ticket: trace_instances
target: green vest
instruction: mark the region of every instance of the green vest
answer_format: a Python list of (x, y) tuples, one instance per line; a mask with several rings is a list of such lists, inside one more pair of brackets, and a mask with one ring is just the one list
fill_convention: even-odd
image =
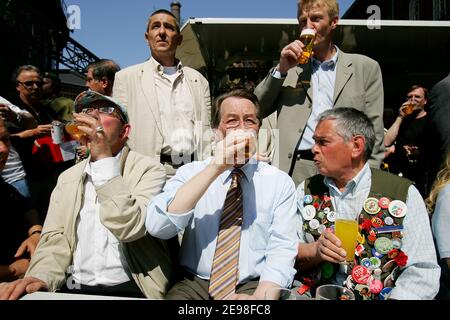
[[(355, 249), (355, 259), (348, 267), (345, 273), (339, 272), (339, 265), (326, 262), (319, 268), (312, 273), (306, 274), (300, 273), (303, 282), (314, 288), (319, 285), (332, 282), (344, 285), (353, 290), (357, 299), (383, 299), (390, 293), (401, 270), (406, 263), (407, 257), (401, 250), (402, 245), (404, 209), (407, 213), (406, 202), (409, 188), (413, 182), (381, 170), (372, 169), (371, 187), (368, 198), (365, 202), (358, 219), (359, 229), (358, 245)], [(328, 188), (324, 183), (324, 176), (317, 175), (305, 180), (305, 190), (304, 207), (313, 206), (316, 210), (315, 221), (303, 221), (303, 231), (308, 242), (316, 241), (325, 230), (329, 228), (333, 229), (336, 214), (330, 197)]]

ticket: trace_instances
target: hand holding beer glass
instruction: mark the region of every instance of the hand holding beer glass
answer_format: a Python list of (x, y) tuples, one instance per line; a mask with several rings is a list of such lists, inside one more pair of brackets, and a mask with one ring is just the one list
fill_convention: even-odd
[(409, 101), (404, 102), (401, 107), (399, 111), (400, 115), (402, 118), (406, 116), (408, 116), (412, 114), (416, 108), (416, 104), (412, 101), (408, 100)]
[(253, 130), (235, 129), (237, 130), (229, 130), (226, 136), (222, 141), (218, 142), (215, 152), (215, 163), (224, 166), (224, 168), (235, 167), (240, 167), (246, 164), (251, 157), (256, 153), (256, 132)]
[(65, 128), (66, 132), (71, 135), (72, 138), (79, 141), (84, 137), (86, 136), (86, 133), (78, 129), (78, 126), (82, 126), (83, 124), (74, 120), (71, 120), (66, 123)]
[(312, 49), (313, 51), (315, 37), (316, 33), (314, 29), (303, 29), (300, 36), (300, 40), (303, 44), (304, 46), (303, 51), (298, 60), (299, 64), (304, 64), (308, 63), (313, 54)]
[(342, 244), (341, 246), (346, 252), (346, 258), (344, 263), (347, 264), (352, 262), (354, 258), (355, 254), (355, 249), (357, 245), (357, 240), (359, 229), (358, 223), (356, 220), (338, 219), (335, 222), (335, 234), (340, 240)]

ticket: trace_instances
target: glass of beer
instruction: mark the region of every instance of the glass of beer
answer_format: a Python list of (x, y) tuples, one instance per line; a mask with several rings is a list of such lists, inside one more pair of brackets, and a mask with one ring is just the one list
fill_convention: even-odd
[(319, 286), (316, 290), (316, 294), (315, 298), (318, 300), (355, 300), (355, 296), (351, 290), (342, 286), (330, 284), (326, 285)]
[(66, 122), (65, 128), (66, 132), (70, 134), (75, 140), (79, 140), (84, 136), (87, 134), (77, 128), (79, 127), (77, 126), (81, 126), (84, 124), (75, 121), (73, 120)]
[(300, 36), (300, 40), (304, 45), (303, 52), (301, 56), (300, 56), (298, 60), (299, 64), (304, 64), (308, 63), (310, 58), (311, 58), (315, 39), (316, 33), (314, 29), (303, 29)]
[(408, 115), (412, 114), (415, 108), (415, 104), (412, 102), (409, 101), (405, 103), (402, 108), (404, 109), (402, 111), (406, 114), (404, 115)]
[(355, 254), (355, 249), (357, 245), (358, 227), (358, 222), (355, 220), (337, 219), (335, 222), (335, 235), (340, 239), (342, 243), (342, 247), (346, 252), (346, 262), (344, 263), (349, 263), (353, 261)]

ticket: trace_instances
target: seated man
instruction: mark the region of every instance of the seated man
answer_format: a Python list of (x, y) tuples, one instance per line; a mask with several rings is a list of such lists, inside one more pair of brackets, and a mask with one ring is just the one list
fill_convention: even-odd
[[(425, 205), (420, 194), (410, 181), (380, 170), (370, 169), (367, 162), (374, 146), (375, 135), (373, 126), (368, 118), (362, 112), (349, 108), (338, 108), (321, 113), (314, 135), (314, 162), (320, 173), (304, 181), (298, 188), (298, 204), (302, 225), (298, 229), (300, 240), (298, 255), (299, 274), (303, 283), (299, 291), (305, 291), (325, 283), (334, 283), (343, 285), (353, 290), (357, 299), (433, 299), (439, 288), (439, 279), (440, 271), (436, 261), (435, 251), (428, 217)], [(338, 219), (345, 219), (357, 221), (359, 228), (359, 234), (350, 246), (352, 251), (346, 260), (346, 252), (343, 248), (343, 239), (339, 239), (333, 232), (334, 222)]]
[(294, 265), (297, 241), (295, 232), (296, 216), (296, 200), (294, 183), (289, 176), (276, 168), (252, 158), (256, 151), (256, 138), (261, 122), (259, 115), (259, 106), (256, 96), (243, 90), (236, 90), (219, 97), (216, 101), (212, 124), (220, 141), (216, 145), (215, 156), (204, 161), (191, 163), (179, 168), (176, 174), (166, 185), (162, 194), (158, 195), (148, 207), (146, 226), (151, 235), (164, 239), (168, 239), (176, 235), (179, 230), (185, 229), (180, 254), (180, 263), (184, 273), (184, 279), (173, 287), (165, 298), (170, 299), (216, 300), (229, 299), (264, 299), (269, 288), (290, 287), (295, 273)]
[[(0, 224), (1, 228), (0, 237), (0, 281), (12, 281), (24, 276), (29, 264), (29, 257), (33, 255), (39, 240), (42, 227), (39, 214), (32, 206), (31, 202), (20, 194), (14, 187), (4, 181), (0, 175), (0, 198), (1, 209)], [(8, 157), (10, 144), (9, 141), (9, 134), (6, 128), (4, 121), (0, 118), (0, 174), (5, 167)]]
[(94, 294), (120, 296), (162, 298), (168, 288), (171, 265), (170, 256), (165, 242), (147, 235), (144, 224), (147, 206), (152, 197), (160, 192), (165, 180), (165, 172), (161, 165), (129, 149), (126, 144), (130, 129), (125, 109), (110, 98), (94, 92), (84, 92), (76, 98), (75, 107), (78, 112), (73, 115), (79, 124), (78, 129), (84, 133), (86, 140), (91, 144), (91, 157), (62, 173), (52, 195), (50, 206), (39, 245), (31, 261), (29, 269), (24, 279), (0, 285), (0, 299), (17, 299), (24, 293), (30, 293), (40, 290), (54, 291), (58, 289), (72, 293)]

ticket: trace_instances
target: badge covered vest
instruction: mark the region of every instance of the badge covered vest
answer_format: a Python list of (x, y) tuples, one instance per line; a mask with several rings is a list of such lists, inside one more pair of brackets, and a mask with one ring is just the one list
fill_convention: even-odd
[[(333, 282), (337, 284), (346, 286), (354, 292), (356, 299), (373, 299), (382, 300), (388, 297), (402, 268), (407, 264), (407, 257), (402, 250), (403, 226), (403, 220), (407, 213), (406, 199), (408, 194), (408, 190), (412, 182), (380, 170), (371, 169), (372, 174), (370, 191), (358, 219), (359, 231), (354, 259), (345, 269), (341, 265), (325, 262), (314, 274), (301, 274), (302, 282), (313, 288), (319, 285)], [(303, 232), (308, 243), (316, 241), (324, 231), (334, 232), (334, 225), (337, 215), (333, 207), (328, 188), (324, 183), (324, 176), (317, 175), (305, 180), (305, 196), (303, 200), (304, 209), (302, 214), (303, 220)]]

